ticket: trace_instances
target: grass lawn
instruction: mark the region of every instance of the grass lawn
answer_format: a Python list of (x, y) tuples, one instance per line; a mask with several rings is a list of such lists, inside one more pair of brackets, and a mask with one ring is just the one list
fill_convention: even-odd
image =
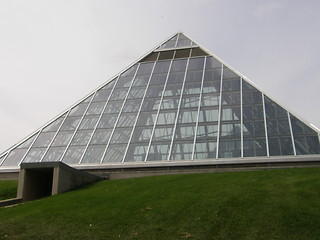
[(160, 239), (197, 239), (201, 240), (212, 239), (226, 240), (235, 239), (291, 239), (320, 239), (320, 169), (316, 168), (298, 169), (219, 173), (163, 176), (98, 182), (74, 191), (8, 208), (0, 208), (0, 239), (22, 239), (26, 240), (49, 239), (105, 240), (114, 239), (141, 239), (145, 240)]
[(10, 180), (11, 181), (0, 181), (0, 200), (10, 199), (11, 198), (15, 198), (17, 193), (17, 189), (18, 181), (14, 181)]

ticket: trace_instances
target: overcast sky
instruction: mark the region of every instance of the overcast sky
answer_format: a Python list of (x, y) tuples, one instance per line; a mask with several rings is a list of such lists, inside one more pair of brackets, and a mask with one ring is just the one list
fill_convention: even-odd
[(142, 0), (128, 1), (120, 0), (114, 1), (108, 0), (27, 0), (0, 0), (0, 153), (24, 138), (69, 107), (176, 32), (182, 31), (254, 82), (267, 94), (294, 113), (320, 128), (319, 94), (320, 79), (320, 1), (316, 0), (165, 0), (158, 1)]

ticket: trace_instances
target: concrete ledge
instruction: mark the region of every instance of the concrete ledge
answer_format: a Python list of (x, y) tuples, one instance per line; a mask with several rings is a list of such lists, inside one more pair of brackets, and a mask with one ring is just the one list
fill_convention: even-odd
[(14, 205), (22, 202), (22, 198), (16, 198), (12, 199), (9, 199), (0, 201), (0, 207), (4, 207)]

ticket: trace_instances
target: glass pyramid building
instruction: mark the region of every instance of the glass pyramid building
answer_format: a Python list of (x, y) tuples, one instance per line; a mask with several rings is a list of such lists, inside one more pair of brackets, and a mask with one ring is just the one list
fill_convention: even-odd
[(221, 60), (201, 47), (182, 33), (177, 33), (112, 79), (23, 140), (0, 155), (0, 169), (17, 169), (22, 162), (37, 162), (60, 161), (75, 167), (98, 166), (116, 164), (134, 164), (138, 162), (152, 163), (218, 161), (222, 159), (247, 160), (272, 158), (276, 157), (280, 159), (286, 156), (302, 158), (311, 154), (320, 154), (319, 131), (311, 125), (303, 121), (270, 98), (245, 77), (231, 68)]

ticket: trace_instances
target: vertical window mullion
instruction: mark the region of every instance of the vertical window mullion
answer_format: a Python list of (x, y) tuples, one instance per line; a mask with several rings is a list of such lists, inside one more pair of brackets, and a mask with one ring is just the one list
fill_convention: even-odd
[(265, 135), (266, 141), (267, 157), (269, 157), (270, 156), (269, 151), (268, 135), (267, 126), (266, 116), (265, 103), (265, 97), (263, 93), (262, 92), (262, 97), (263, 113), (264, 119)]
[(294, 155), (295, 156), (297, 155), (296, 150), (294, 138), (292, 127), (291, 118), (290, 119), (290, 114), (287, 110), (288, 121), (290, 130), (290, 132), (292, 143)]
[(242, 86), (243, 80), (244, 79), (240, 78), (240, 110), (241, 120), (240, 118), (241, 124), (240, 122), (241, 130), (241, 157), (242, 159), (244, 155), (244, 151), (243, 147), (244, 145), (243, 138), (243, 94), (242, 90), (243, 92)]
[(221, 64), (221, 75), (220, 90), (219, 105), (218, 122), (217, 137), (216, 154), (216, 159), (220, 158), (219, 157), (219, 149), (220, 137), (220, 133), (221, 117), (222, 99), (223, 77), (223, 72), (224, 66), (225, 65)]

